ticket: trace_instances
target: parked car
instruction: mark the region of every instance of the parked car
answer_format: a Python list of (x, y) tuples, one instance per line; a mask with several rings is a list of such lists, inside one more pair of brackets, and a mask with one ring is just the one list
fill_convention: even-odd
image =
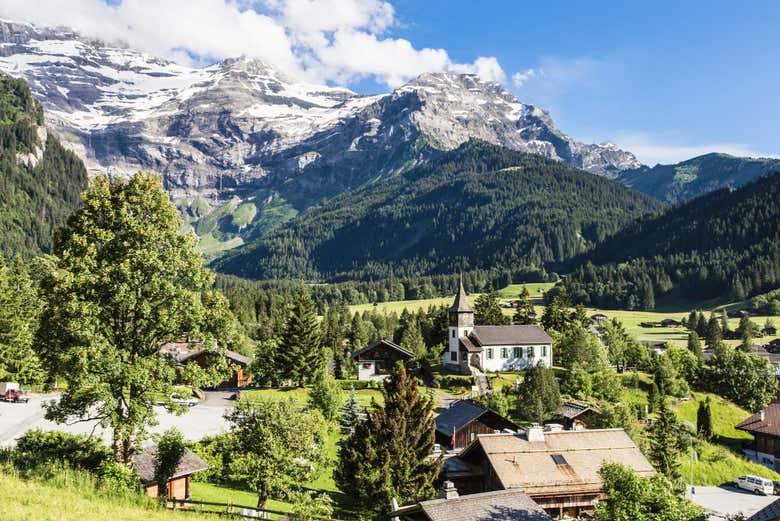
[(176, 393), (170, 394), (170, 400), (175, 403), (180, 405), (184, 405), (190, 407), (192, 407), (198, 404), (198, 400), (194, 398), (186, 398)]
[(0, 400), (8, 402), (19, 403), (25, 403), (29, 402), (29, 396), (21, 389), (8, 389), (4, 394), (0, 395)]
[(774, 481), (773, 486), (774, 484), (774, 495), (780, 495), (780, 481)]
[(774, 482), (768, 479), (762, 478), (758, 476), (750, 475), (738, 477), (734, 482), (735, 486), (744, 490), (750, 491), (756, 494), (769, 495), (773, 495), (775, 490)]

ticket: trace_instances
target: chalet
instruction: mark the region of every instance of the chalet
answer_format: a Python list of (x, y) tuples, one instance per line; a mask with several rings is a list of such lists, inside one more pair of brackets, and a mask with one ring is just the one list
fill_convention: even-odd
[(444, 489), (440, 495), (439, 499), (425, 501), (395, 509), (390, 515), (392, 520), (403, 521), (552, 521), (550, 516), (522, 490), (503, 490), (460, 496), (451, 482), (445, 482)]
[(736, 426), (737, 429), (750, 433), (754, 436), (754, 440), (744, 448), (743, 452), (747, 458), (755, 461), (775, 470), (780, 470), (780, 403), (770, 403), (766, 408), (751, 416)]
[[(194, 473), (208, 469), (208, 465), (191, 450), (186, 449), (172, 477), (167, 481), (168, 497), (175, 499), (187, 499), (190, 495), (190, 489), (191, 477)], [(158, 497), (158, 485), (155, 480), (155, 468), (157, 448), (153, 446), (133, 456), (134, 471), (138, 474), (147, 495), (154, 497)]]
[(514, 423), (488, 408), (480, 405), (470, 400), (460, 400), (454, 402), (437, 416), (435, 420), (436, 428), (436, 442), (442, 446), (451, 449), (461, 449), (465, 447), (479, 434), (500, 432), (505, 430), (516, 431), (520, 428)]
[(251, 382), (251, 377), (246, 370), (251, 362), (250, 358), (239, 353), (227, 350), (222, 352), (205, 349), (197, 349), (187, 354), (182, 356), (178, 359), (179, 363), (184, 364), (192, 361), (205, 368), (212, 364), (214, 357), (225, 356), (231, 367), (231, 375), (228, 379), (216, 386), (217, 389), (239, 389), (248, 386)]
[(532, 426), (523, 434), (481, 434), (457, 456), (445, 460), (440, 479), (452, 481), (461, 495), (500, 490), (521, 489), (550, 515), (557, 518), (592, 515), (596, 503), (606, 497), (603, 491), (599, 470), (604, 462), (617, 462), (631, 468), (640, 476), (654, 475), (653, 467), (623, 429), (610, 429), (545, 432), (540, 426)]
[(608, 321), (608, 317), (605, 314), (601, 313), (596, 313), (590, 317), (590, 322), (594, 324), (599, 324)]
[(763, 327), (761, 331), (764, 335), (771, 336), (776, 336), (778, 331), (776, 327), (772, 325), (768, 325), (768, 326)]
[(671, 328), (676, 328), (680, 326), (681, 324), (680, 322), (674, 319), (670, 318), (665, 318), (667, 319), (663, 319), (660, 323), (662, 327)]
[(381, 380), (387, 378), (394, 364), (399, 361), (406, 363), (415, 356), (414, 354), (392, 342), (387, 340), (378, 340), (352, 354), (352, 359), (356, 361), (358, 365), (358, 380)]
[(541, 362), (549, 368), (552, 364), (552, 339), (541, 327), (534, 325), (483, 326), (474, 325), (474, 312), (470, 304), (461, 280), (458, 293), (453, 304), (449, 309), (448, 348), (444, 354), (443, 363), (446, 368), (466, 374), (477, 372), (519, 370)]
[(573, 401), (568, 401), (563, 403), (557, 412), (557, 416), (562, 420), (564, 428), (568, 430), (583, 430), (586, 426), (589, 419), (596, 415), (600, 414), (600, 410), (596, 407), (583, 402)]

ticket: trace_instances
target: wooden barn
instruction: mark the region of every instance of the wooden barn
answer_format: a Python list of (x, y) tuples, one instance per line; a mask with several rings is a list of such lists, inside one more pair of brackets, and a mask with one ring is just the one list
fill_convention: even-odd
[[(191, 450), (186, 449), (173, 476), (169, 480), (167, 484), (169, 498), (178, 499), (187, 499), (190, 495), (190, 489), (191, 477), (194, 473), (208, 469), (208, 465)], [(147, 495), (154, 497), (158, 497), (158, 485), (155, 480), (155, 466), (157, 451), (157, 446), (151, 446), (133, 457), (134, 470), (140, 478)]]
[(388, 377), (392, 368), (396, 362), (400, 361), (405, 363), (414, 357), (414, 354), (392, 342), (387, 340), (378, 340), (352, 354), (352, 359), (356, 361), (358, 365), (358, 380), (381, 380)]
[(460, 449), (465, 447), (479, 434), (500, 432), (506, 429), (513, 431), (519, 430), (519, 426), (490, 409), (469, 400), (460, 400), (453, 403), (439, 414), (435, 420), (436, 425), (435, 442), (448, 449)]

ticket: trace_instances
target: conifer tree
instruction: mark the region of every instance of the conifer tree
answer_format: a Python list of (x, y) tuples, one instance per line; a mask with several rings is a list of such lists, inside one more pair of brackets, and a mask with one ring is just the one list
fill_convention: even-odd
[(394, 367), (389, 378), (385, 382), (383, 391), (384, 405), (373, 404), (365, 420), (357, 424), (352, 435), (345, 440), (339, 451), (339, 459), (333, 476), (342, 490), (350, 490), (363, 508), (373, 511), (387, 512), (394, 497), (401, 505), (429, 498), (434, 495), (433, 481), (437, 478), (442, 461), (430, 457), (434, 443), (435, 424), (433, 418), (433, 401), (426, 395), (421, 393), (414, 379), (407, 374), (403, 364), (398, 363)]
[(696, 356), (697, 360), (702, 361), (703, 359), (703, 352), (701, 342), (699, 337), (695, 330), (689, 333), (687, 348)]
[(521, 417), (529, 421), (541, 423), (557, 410), (560, 406), (560, 391), (552, 369), (545, 367), (543, 362), (539, 361), (536, 365), (526, 370), (525, 377), (519, 388), (518, 407), (518, 412)]
[(367, 345), (369, 338), (368, 329), (360, 314), (357, 312), (353, 315), (349, 332), (349, 339), (353, 350), (361, 349)]
[(513, 323), (517, 325), (531, 325), (536, 324), (537, 320), (536, 317), (536, 313), (527, 288), (523, 286), (519, 295), (518, 296), (518, 301), (515, 313), (513, 317)]
[(482, 325), (509, 325), (509, 318), (504, 315), (501, 309), (499, 301), (498, 294), (494, 292), (482, 293), (475, 299), (474, 306), (474, 318), (475, 324)]
[(658, 403), (660, 396), (660, 392), (657, 383), (653, 380), (648, 393), (648, 409), (650, 413), (654, 412), (657, 408)]
[(695, 329), (700, 337), (706, 337), (707, 335), (708, 323), (703, 313), (700, 310), (697, 315), (697, 324)]
[(302, 283), (297, 292), (293, 298), (292, 307), (289, 313), (281, 344), (277, 353), (277, 365), (283, 378), (295, 382), (298, 386), (302, 386), (314, 376), (324, 364), (323, 356), (320, 350), (320, 338), (315, 307), (308, 290)]
[(730, 331), (729, 324), (728, 316), (726, 311), (724, 308), (721, 312), (720, 318), (722, 331), (724, 336)]
[(712, 316), (707, 324), (706, 329), (706, 343), (708, 347), (712, 348), (722, 341), (722, 331), (721, 324), (715, 316)]
[(351, 432), (360, 420), (361, 408), (356, 396), (354, 385), (351, 385), (348, 399), (345, 403), (342, 408), (340, 422), (345, 431)]
[(427, 351), (427, 350), (417, 319), (413, 319), (408, 322), (408, 326), (403, 332), (401, 337), (400, 346), (414, 354), (416, 358), (424, 357)]
[(711, 439), (713, 435), (711, 405), (711, 401), (709, 396), (707, 396), (706, 400), (700, 401), (697, 412), (697, 431), (700, 437), (706, 440)]
[(659, 473), (664, 475), (673, 483), (677, 483), (681, 477), (679, 466), (680, 444), (680, 425), (677, 420), (674, 411), (668, 408), (665, 397), (661, 395), (658, 403), (657, 418), (648, 429), (650, 450), (649, 451), (649, 459)]

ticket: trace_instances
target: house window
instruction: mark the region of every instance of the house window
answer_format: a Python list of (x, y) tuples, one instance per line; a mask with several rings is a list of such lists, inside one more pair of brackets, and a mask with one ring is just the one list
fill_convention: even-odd
[(486, 357), (488, 360), (492, 360), (493, 358), (493, 348), (487, 348), (486, 351)]
[(508, 357), (508, 349), (506, 348), (501, 348), (501, 359), (507, 359)]
[(563, 455), (559, 454), (553, 454), (551, 456), (556, 465), (565, 465), (567, 464), (566, 460)]
[(520, 347), (514, 347), (513, 350), (513, 358), (522, 358), (522, 348)]
[(452, 332), (452, 338), (455, 338), (456, 336), (456, 330), (453, 329)]
[(454, 351), (450, 353), (451, 355), (451, 361), (457, 361), (458, 359), (458, 353)]
[(535, 356), (534, 347), (532, 346), (530, 346), (526, 349), (528, 349), (528, 358), (533, 359)]
[(547, 346), (545, 345), (541, 347), (541, 355), (542, 357), (546, 357), (547, 355)]

